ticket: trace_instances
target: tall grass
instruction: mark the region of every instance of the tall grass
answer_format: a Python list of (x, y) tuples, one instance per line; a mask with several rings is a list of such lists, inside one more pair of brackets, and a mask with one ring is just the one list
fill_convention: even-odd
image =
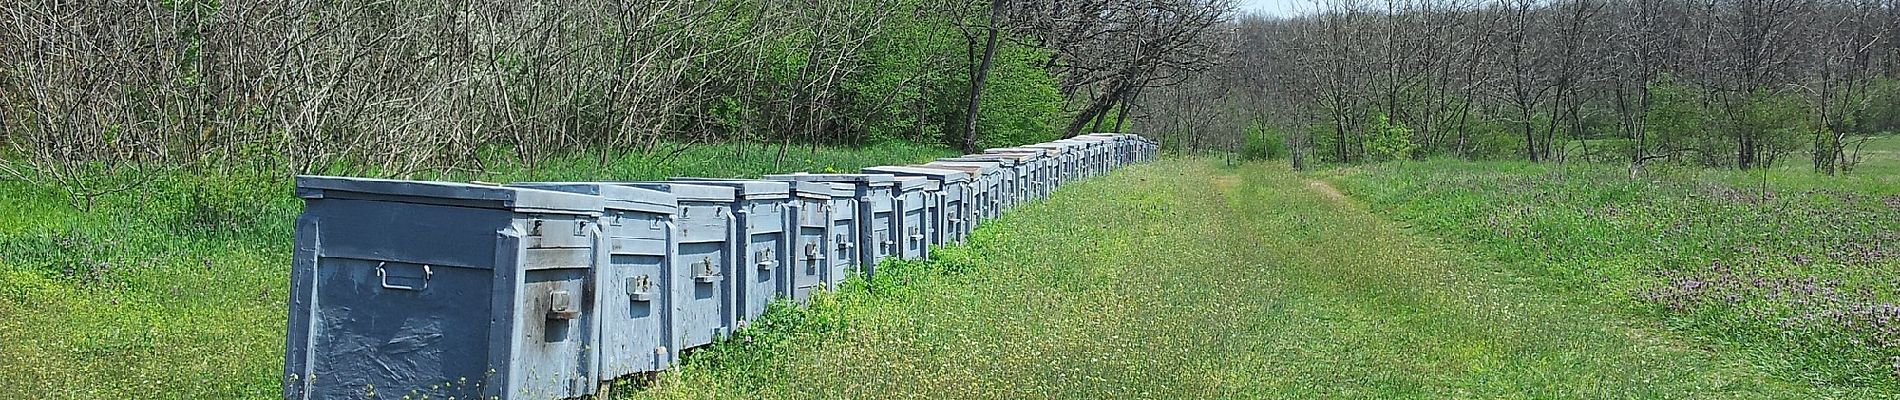
[[(1432, 161), (1345, 168), (1328, 173), (1351, 195), (1367, 200), (1375, 211), (1406, 220), (1422, 229), (1468, 244), (1486, 256), (1536, 279), (1544, 287), (1647, 318), (1682, 333), (1748, 356), (1750, 362), (1775, 372), (1783, 378), (1827, 387), (1864, 388), (1890, 392), (1900, 388), (1900, 281), (1893, 273), (1900, 269), (1900, 175), (1889, 172), (1900, 166), (1900, 157), (1872, 158), (1854, 175), (1830, 177), (1794, 170), (1720, 171), (1695, 168), (1658, 168), (1633, 180), (1623, 166), (1584, 164), (1558, 165), (1494, 162)], [(1900, 141), (1890, 137), (1877, 151), (1900, 148)]]

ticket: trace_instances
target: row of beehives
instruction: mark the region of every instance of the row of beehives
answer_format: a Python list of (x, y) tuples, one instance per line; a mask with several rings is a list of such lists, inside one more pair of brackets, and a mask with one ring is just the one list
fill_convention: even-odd
[(1156, 156), (1156, 143), (1135, 135), (1094, 134), (1037, 145), (997, 149), (918, 165), (867, 168), (860, 174), (787, 174), (749, 180), (679, 178), (660, 182), (523, 183), (504, 186), (330, 177), (299, 177), (297, 193), (307, 204), (297, 224), (285, 374), (286, 399), (381, 398), (451, 398), (561, 399), (596, 394), (618, 377), (665, 369), (676, 361), (681, 350), (706, 345), (762, 314), (771, 300), (782, 297), (800, 302), (854, 274), (874, 274), (877, 263), (887, 257), (921, 258), (935, 245), (960, 242), (978, 225), (1023, 202), (1045, 197), (1058, 186)]

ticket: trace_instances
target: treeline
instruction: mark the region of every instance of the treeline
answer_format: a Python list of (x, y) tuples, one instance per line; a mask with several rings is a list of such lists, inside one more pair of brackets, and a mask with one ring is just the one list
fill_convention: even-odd
[(903, 140), (973, 147), (1042, 141), (1088, 129), (1112, 129), (1106, 121), (1138, 91), (1181, 69), (1205, 68), (1214, 30), (1225, 24), (1232, 9), (1230, 0), (968, 0), (408, 1), (87, 1), (25, 0), (0, 3), (0, 150), (6, 175), (74, 184), (127, 166), (156, 165), (400, 176), (418, 171), (482, 167), (499, 158), (531, 166), (543, 158), (586, 153), (605, 163), (630, 155), (667, 156), (684, 143), (717, 142), (773, 143), (781, 158), (797, 144), (848, 144)]
[(1437, 156), (1555, 161), (1575, 159), (1630, 163), (1634, 169), (1658, 161), (1746, 169), (1801, 161), (1828, 175), (1852, 168), (1859, 158), (1858, 145), (1872, 135), (1900, 131), (1900, 5), (1897, 0), (1395, 0), (1381, 1), (1337, 0), (1312, 5), (1310, 13), (1293, 18), (1244, 17), (1235, 22), (1224, 43), (1229, 61), (1210, 73), (1143, 99), (1144, 131), (1174, 135), (1174, 141), (1200, 148), (1240, 148), (1246, 141), (1284, 143), (1296, 161), (1344, 162)]

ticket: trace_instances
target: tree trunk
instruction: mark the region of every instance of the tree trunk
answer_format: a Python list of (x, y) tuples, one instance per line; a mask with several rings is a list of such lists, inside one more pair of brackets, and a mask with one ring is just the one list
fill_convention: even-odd
[(1091, 100), (1090, 104), (1081, 110), (1065, 129), (1065, 138), (1077, 136), (1086, 126), (1105, 115), (1110, 108), (1130, 89), (1129, 77), (1125, 76), (1109, 84), (1108, 92)]
[(1114, 132), (1124, 132), (1124, 123), (1130, 108), (1132, 107), (1132, 102), (1140, 95), (1141, 91), (1137, 89), (1122, 99), (1122, 106), (1117, 112), (1116, 121), (1114, 127)]
[(972, 72), (973, 76), (971, 80), (971, 93), (965, 117), (965, 131), (962, 142), (962, 149), (966, 152), (973, 152), (977, 150), (978, 134), (977, 124), (979, 116), (981, 97), (989, 73), (992, 68), (998, 42), (999, 30), (997, 25), (1006, 0), (993, 0), (990, 9), (989, 22), (986, 28), (987, 34), (984, 53), (977, 69)]

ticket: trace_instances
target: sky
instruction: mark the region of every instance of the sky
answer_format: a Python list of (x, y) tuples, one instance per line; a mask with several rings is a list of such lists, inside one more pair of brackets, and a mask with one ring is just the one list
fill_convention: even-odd
[(1292, 16), (1300, 14), (1300, 11), (1315, 7), (1315, 2), (1308, 0), (1237, 0), (1239, 11), (1244, 12), (1255, 11), (1274, 16)]

